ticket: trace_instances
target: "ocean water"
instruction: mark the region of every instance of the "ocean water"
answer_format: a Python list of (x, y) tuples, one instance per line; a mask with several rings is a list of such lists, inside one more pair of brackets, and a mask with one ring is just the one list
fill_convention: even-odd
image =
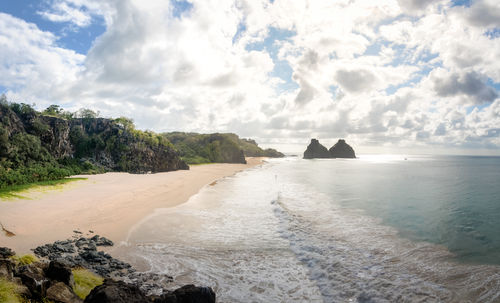
[(173, 208), (159, 209), (132, 229), (127, 242), (119, 250), (122, 257), (146, 270), (175, 276), (173, 287), (189, 283), (211, 286), (216, 290), (219, 302), (500, 302), (500, 157), (430, 156), (384, 156), (378, 155), (346, 160), (338, 159), (305, 160), (297, 158), (274, 159), (260, 166), (221, 180), (212, 186), (207, 186), (186, 203)]

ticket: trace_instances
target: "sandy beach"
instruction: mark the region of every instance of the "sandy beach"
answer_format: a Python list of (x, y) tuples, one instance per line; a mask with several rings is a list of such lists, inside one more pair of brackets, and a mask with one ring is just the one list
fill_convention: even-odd
[(97, 234), (107, 237), (117, 243), (126, 239), (129, 229), (142, 219), (150, 214), (157, 208), (171, 207), (186, 202), (190, 197), (198, 192), (203, 186), (208, 185), (221, 178), (232, 175), (238, 172), (261, 164), (264, 158), (247, 158), (247, 164), (214, 164), (191, 166), (191, 170), (142, 175), (123, 173), (109, 173), (98, 175), (82, 176), (89, 179), (66, 185), (63, 189), (39, 193), (27, 194), (31, 199), (20, 199), (5, 201), (0, 201), (0, 221), (7, 230), (12, 231), (16, 235), (8, 238), (4, 233), (0, 233), (0, 246), (7, 246), (19, 253), (29, 253), (31, 249), (39, 245), (69, 238), (75, 229), (85, 234), (90, 230)]

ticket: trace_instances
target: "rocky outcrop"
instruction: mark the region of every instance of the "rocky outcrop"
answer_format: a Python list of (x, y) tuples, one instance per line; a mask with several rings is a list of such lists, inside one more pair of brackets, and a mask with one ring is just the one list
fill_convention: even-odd
[(321, 145), (317, 139), (311, 139), (311, 142), (304, 153), (304, 159), (323, 158), (356, 158), (354, 150), (351, 146), (346, 143), (344, 139), (339, 139), (337, 143), (328, 150), (322, 145)]
[(266, 149), (264, 149), (260, 148), (255, 140), (251, 139), (240, 139), (237, 135), (235, 139), (237, 141), (239, 146), (243, 149), (245, 156), (250, 157), (263, 157), (278, 158), (285, 157), (285, 155), (275, 149), (270, 148)]
[(346, 143), (344, 139), (339, 139), (338, 142), (329, 149), (330, 156), (333, 158), (356, 158), (355, 153), (352, 147)]
[(216, 303), (216, 296), (211, 288), (203, 287), (199, 287), (192, 285), (187, 285), (173, 291), (172, 292), (168, 291), (159, 296), (147, 296), (137, 287), (133, 285), (127, 284), (121, 281), (117, 281), (106, 279), (102, 285), (95, 287), (85, 299), (84, 303), (141, 303), (145, 302), (162, 303)]
[(318, 140), (316, 139), (311, 139), (311, 141), (309, 145), (308, 145), (303, 157), (304, 159), (323, 158), (330, 158), (330, 154), (327, 148), (320, 144)]
[(109, 246), (113, 242), (103, 237), (96, 236), (89, 238), (75, 235), (73, 239), (47, 244), (34, 249), (36, 255), (42, 258), (42, 261), (37, 261), (31, 264), (23, 265), (11, 258), (15, 254), (11, 249), (0, 247), (0, 278), (16, 285), (16, 293), (28, 302), (43, 302), (48, 301), (60, 303), (82, 303), (83, 301), (75, 294), (74, 289), (77, 285), (73, 276), (72, 268), (85, 268), (105, 278), (103, 284), (94, 288), (85, 299), (85, 303), (104, 303), (108, 302), (119, 303), (149, 302), (160, 303), (216, 303), (216, 296), (212, 288), (188, 285), (169, 291), (173, 277), (151, 273), (138, 273), (128, 264), (116, 259), (101, 251), (97, 251), (96, 246)]
[[(0, 157), (12, 162), (11, 159), (18, 159), (17, 155), (20, 151), (23, 155), (21, 163), (13, 163), (11, 169), (36, 163), (43, 165), (50, 162), (55, 166), (56, 161), (63, 162), (71, 159), (73, 166), (75, 158), (77, 163), (87, 163), (96, 167), (103, 171), (123, 171), (133, 173), (162, 172), (183, 169), (190, 169), (188, 165), (182, 160), (174, 146), (165, 138), (152, 132), (135, 130), (132, 123), (124, 125), (119, 119), (93, 118), (64, 118), (45, 115), (26, 105), (12, 104), (0, 104)], [(29, 144), (34, 145), (32, 149), (38, 151), (36, 155), (27, 148)], [(242, 161), (240, 156), (237, 161)]]
[(171, 133), (162, 133), (163, 137), (167, 138), (179, 151), (181, 156), (189, 162), (187, 163), (239, 163), (246, 164), (244, 151), (239, 147), (233, 136), (237, 136), (233, 134), (223, 134), (221, 133), (207, 134), (187, 133), (179, 132), (175, 132)]

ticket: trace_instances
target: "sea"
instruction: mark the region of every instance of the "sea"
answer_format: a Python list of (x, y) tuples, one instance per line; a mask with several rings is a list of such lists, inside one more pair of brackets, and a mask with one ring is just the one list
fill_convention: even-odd
[(269, 160), (261, 165), (222, 179), (205, 187), (186, 203), (172, 208), (158, 209), (132, 229), (126, 242), (122, 243), (122, 254), (125, 259), (147, 271), (174, 276), (173, 287), (190, 283), (209, 286), (215, 290), (218, 302), (500, 302), (500, 157), (407, 155), (362, 155), (357, 159), (323, 159), (307, 160), (296, 157)]

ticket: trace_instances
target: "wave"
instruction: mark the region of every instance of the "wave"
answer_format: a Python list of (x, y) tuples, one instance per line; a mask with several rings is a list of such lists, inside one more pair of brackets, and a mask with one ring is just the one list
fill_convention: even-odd
[(395, 229), (382, 225), (379, 220), (365, 215), (360, 211), (342, 208), (331, 202), (331, 198), (315, 192), (300, 184), (284, 184), (277, 199), (270, 202), (274, 207), (273, 212), (279, 219), (280, 235), (290, 243), (290, 247), (297, 257), (309, 270), (309, 276), (318, 286), (325, 302), (497, 302), (500, 298), (500, 270), (498, 266), (490, 265), (471, 265), (458, 263), (451, 260), (453, 256), (445, 247), (425, 242), (414, 242), (400, 237)]

